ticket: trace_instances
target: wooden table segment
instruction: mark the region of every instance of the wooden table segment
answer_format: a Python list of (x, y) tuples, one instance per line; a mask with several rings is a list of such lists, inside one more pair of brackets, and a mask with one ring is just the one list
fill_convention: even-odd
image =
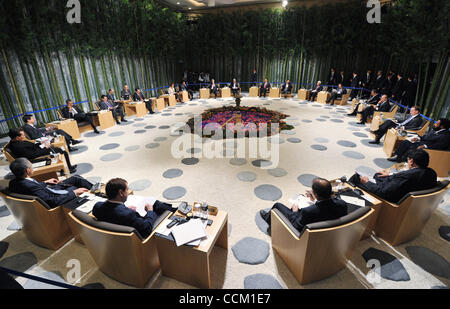
[(303, 89), (299, 89), (298, 92), (298, 99), (301, 100), (308, 100), (310, 96), (310, 90)]
[(46, 124), (47, 128), (49, 126), (54, 126), (58, 128), (59, 129), (64, 131), (70, 135), (75, 139), (79, 139), (81, 135), (76, 120), (72, 119), (65, 119), (67, 120), (59, 121), (55, 121), (51, 123)]

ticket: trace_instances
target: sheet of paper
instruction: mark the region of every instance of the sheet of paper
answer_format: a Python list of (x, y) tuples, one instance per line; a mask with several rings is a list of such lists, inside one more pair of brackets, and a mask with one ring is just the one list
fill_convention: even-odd
[(363, 207), (364, 205), (365, 207), (365, 201), (361, 199), (354, 197), (347, 196), (343, 195), (340, 195), (341, 199), (348, 203), (359, 206)]
[(147, 213), (145, 209), (145, 204), (149, 204), (153, 206), (156, 201), (156, 198), (133, 195), (129, 195), (127, 201), (125, 202), (125, 206), (129, 207), (131, 206), (135, 206), (137, 212), (140, 216), (145, 217)]
[(376, 183), (375, 179), (370, 175), (367, 175), (369, 174), (362, 172), (364, 171), (356, 170), (355, 169), (355, 173), (356, 173), (363, 177), (368, 177), (369, 181), (369, 182)]
[(314, 204), (311, 200), (303, 195), (299, 194), (296, 195), (295, 195), (288, 201), (292, 204), (298, 205), (299, 209), (308, 207)]
[(42, 161), (41, 162), (33, 163), (33, 165), (32, 163), (33, 169), (37, 169), (38, 168), (46, 165), (46, 161)]
[(203, 223), (200, 219), (193, 219), (186, 223), (181, 225), (176, 225), (172, 230), (172, 234), (178, 247), (180, 246), (202, 238), (207, 236)]
[(365, 194), (364, 193), (361, 197), (368, 201), (369, 202), (373, 204), (374, 202), (375, 204), (375, 199), (369, 195)]
[(157, 233), (167, 236), (170, 234), (173, 228), (174, 227), (168, 228), (167, 229), (167, 225), (172, 221), (169, 219), (164, 221), (162, 225), (161, 223), (156, 230)]

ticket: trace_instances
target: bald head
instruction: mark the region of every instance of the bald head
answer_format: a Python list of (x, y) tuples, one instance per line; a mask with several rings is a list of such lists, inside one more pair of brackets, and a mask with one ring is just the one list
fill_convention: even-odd
[(332, 192), (332, 188), (331, 184), (328, 180), (321, 178), (317, 178), (313, 180), (312, 186), (313, 192), (316, 197), (318, 201), (329, 199), (331, 196)]

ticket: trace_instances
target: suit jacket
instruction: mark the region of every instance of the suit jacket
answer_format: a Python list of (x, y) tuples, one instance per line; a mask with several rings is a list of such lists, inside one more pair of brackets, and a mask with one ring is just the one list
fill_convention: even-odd
[(107, 99), (113, 107), (114, 106), (116, 105), (115, 99), (116, 100), (118, 99), (116, 98), (114, 93), (113, 95), (110, 94), (107, 95)]
[(415, 82), (411, 81), (412, 82), (407, 81), (406, 84), (404, 96), (407, 98), (411, 99), (415, 98), (416, 94), (417, 86)]
[(257, 73), (252, 73), (252, 82), (256, 82), (257, 80)]
[[(109, 108), (110, 108), (106, 102), (101, 101), (100, 100), (98, 104), (101, 111), (102, 110), (109, 110)], [(110, 107), (114, 107), (116, 106), (113, 102), (113, 105), (111, 102), (107, 102), (112, 106)]]
[(359, 77), (357, 74), (355, 77), (352, 77), (351, 82), (351, 86), (352, 88), (356, 88), (358, 87), (360, 82)]
[[(30, 180), (26, 179), (12, 179), (9, 184), (9, 190), (14, 193), (26, 195), (30, 195), (39, 197), (40, 199), (44, 201), (52, 208), (62, 205), (76, 198), (76, 194), (72, 191), (70, 191), (66, 194), (57, 194), (51, 191), (47, 188), (47, 184), (43, 182), (34, 182)], [(64, 189), (57, 186), (56, 184), (55, 189)]]
[(422, 123), (422, 117), (421, 119), (420, 115), (418, 115), (412, 119), (407, 123), (404, 125), (405, 129), (406, 130), (415, 129), (420, 127)]
[(125, 100), (129, 100), (131, 96), (131, 94), (130, 90), (124, 91), (126, 90), (122, 90), (121, 93), (121, 97)]
[(44, 128), (44, 131), (33, 126), (28, 124), (25, 124), (22, 128), (26, 134), (27, 134), (30, 139), (34, 140), (45, 136), (44, 132), (46, 132)]
[(308, 207), (300, 209), (298, 212), (292, 212), (288, 218), (295, 228), (301, 232), (307, 225), (312, 223), (330, 220), (334, 220), (346, 215), (347, 215), (347, 204), (345, 201), (338, 199), (332, 198), (330, 199), (316, 202), (316, 203)]
[(386, 79), (382, 76), (378, 78), (378, 75), (376, 79), (375, 78), (374, 87), (376, 89), (381, 89), (385, 87), (385, 83)]
[(240, 87), (239, 83), (237, 83), (233, 84), (232, 81), (229, 85), (229, 88), (233, 89), (235, 87), (238, 89), (240, 89)]
[(365, 89), (370, 89), (370, 86), (372, 82), (372, 76), (371, 74), (367, 75), (367, 72), (362, 79), (363, 87), (367, 88)]
[(312, 89), (314, 91), (315, 89), (317, 93), (323, 90), (323, 86), (320, 85), (318, 88), (316, 84), (316, 87)]
[(292, 90), (292, 84), (290, 83), (286, 85), (286, 83), (284, 83), (281, 88), (281, 91), (285, 91), (288, 90), (286, 91), (291, 92)]
[(342, 86), (346, 86), (347, 84), (345, 77), (345, 74), (344, 76), (340, 74), (338, 74), (336, 78), (337, 85), (338, 84), (340, 83), (344, 85)]
[(328, 77), (328, 84), (331, 85), (335, 85), (336, 83), (337, 78), (337, 74), (336, 72), (332, 73), (331, 70)]
[(448, 130), (443, 130), (436, 132), (435, 130), (431, 130), (426, 134), (425, 134), (421, 140), (427, 147), (428, 149), (443, 150), (447, 150), (450, 146), (450, 131)]
[(396, 98), (401, 98), (404, 92), (404, 79), (402, 78), (396, 82), (392, 90), (392, 94), (396, 96)]
[(369, 182), (360, 186), (364, 189), (366, 189), (370, 192), (390, 202), (396, 203), (404, 196), (408, 193), (411, 192), (430, 189), (437, 185), (437, 174), (432, 168), (414, 168), (409, 170), (397, 173), (387, 177), (379, 177), (375, 174), (376, 184)]
[(215, 83), (213, 86), (212, 82), (208, 87), (210, 90), (217, 91), (219, 90), (219, 88), (218, 84)]
[(109, 201), (104, 202), (100, 202), (95, 205), (93, 209), (93, 214), (98, 220), (120, 225), (130, 226), (135, 228), (143, 238), (148, 237), (151, 233), (153, 229), (153, 225), (158, 217), (156, 213), (152, 211), (147, 212), (146, 216), (142, 217), (136, 212), (130, 209), (123, 204), (115, 203)]
[(133, 101), (137, 102), (144, 101), (144, 99), (145, 99), (143, 94), (141, 93), (138, 95), (136, 91), (133, 95)]
[[(63, 117), (67, 119), (74, 118), (72, 114), (69, 111), (69, 110), (68, 106), (64, 106), (62, 109), (62, 113)], [(75, 106), (72, 108), (76, 110), (78, 114), (84, 114), (84, 113), (79, 107)]]
[(30, 160), (43, 156), (48, 155), (50, 154), (51, 150), (46, 148), (40, 148), (40, 146), (36, 144), (32, 143), (28, 141), (12, 141), (9, 143), (9, 147), (13, 153), (14, 157), (17, 158), (24, 157)]
[(377, 111), (382, 112), (389, 112), (391, 108), (391, 106), (388, 100), (384, 102), (379, 105)]

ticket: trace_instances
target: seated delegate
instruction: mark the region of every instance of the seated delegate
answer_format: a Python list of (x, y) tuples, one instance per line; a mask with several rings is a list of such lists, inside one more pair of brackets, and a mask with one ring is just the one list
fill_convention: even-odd
[(167, 210), (172, 211), (172, 205), (158, 201), (155, 201), (154, 205), (149, 204), (145, 205), (146, 214), (143, 218), (139, 213), (136, 212), (136, 207), (132, 206), (128, 207), (124, 205), (128, 197), (128, 184), (126, 180), (120, 178), (116, 178), (109, 181), (106, 185), (107, 202), (98, 202), (93, 209), (93, 214), (98, 220), (120, 225), (130, 226), (135, 228), (143, 238), (149, 237), (154, 227), (154, 224), (160, 214)]
[(15, 177), (9, 184), (9, 190), (13, 193), (35, 196), (39, 198), (49, 205), (52, 208), (65, 204), (69, 202), (85, 192), (88, 192), (92, 187), (94, 185), (82, 177), (77, 175), (69, 178), (61, 182), (56, 179), (50, 179), (44, 182), (39, 182), (32, 178), (33, 168), (31, 162), (25, 158), (19, 158), (10, 164), (10, 168)]
[(260, 89), (260, 98), (261, 96), (266, 97), (266, 94), (271, 91), (270, 90), (271, 86), (270, 83), (269, 83), (267, 78), (266, 77), (264, 83), (261, 84)]
[(333, 89), (331, 94), (329, 98), (326, 101), (326, 103), (332, 103), (329, 105), (334, 105), (335, 100), (341, 100), (343, 95), (346, 94), (346, 90), (343, 88), (342, 84), (339, 84), (337, 89)]
[(139, 88), (135, 88), (135, 92), (132, 97), (134, 102), (144, 102), (148, 111), (149, 114), (154, 114), (154, 112), (152, 108), (152, 103), (150, 100), (146, 100), (144, 97), (144, 96)]
[(102, 111), (103, 110), (111, 111), (115, 120), (117, 124), (120, 124), (119, 117), (120, 116), (122, 122), (128, 122), (125, 119), (123, 108), (122, 106), (111, 100), (108, 100), (108, 98), (106, 95), (102, 95), (99, 103), (99, 107)]
[(355, 174), (349, 179), (349, 183), (353, 184), (364, 190), (390, 202), (396, 203), (408, 193), (411, 192), (430, 189), (436, 186), (437, 180), (437, 175), (435, 171), (428, 167), (429, 161), (429, 156), (427, 152), (423, 150), (416, 150), (408, 155), (408, 170), (396, 173), (392, 175), (388, 172), (384, 171), (376, 173), (374, 176), (374, 182), (370, 182), (368, 177)]
[(321, 81), (318, 81), (315, 88), (311, 90), (309, 101), (311, 101), (313, 102), (317, 96), (319, 92), (323, 90), (323, 87), (321, 85)]
[(418, 128), (422, 124), (422, 119), (420, 116), (420, 108), (417, 106), (413, 106), (410, 111), (410, 116), (404, 121), (402, 123), (398, 123), (394, 120), (387, 119), (384, 123), (380, 125), (378, 129), (374, 131), (370, 131), (375, 135), (375, 140), (368, 143), (375, 144), (379, 144), (382, 137), (386, 134), (389, 129), (393, 128), (406, 130)]
[(17, 158), (23, 157), (32, 160), (42, 156), (46, 156), (51, 154), (52, 152), (62, 154), (64, 155), (67, 165), (71, 173), (76, 172), (77, 165), (73, 165), (71, 164), (69, 156), (67, 152), (59, 148), (50, 147), (52, 146), (48, 141), (40, 145), (27, 141), (23, 130), (19, 129), (11, 129), (9, 132), (9, 137), (12, 139), (9, 143), (9, 147), (14, 157)]
[[(375, 89), (374, 88), (371, 92), (369, 99), (365, 102), (367, 106), (368, 105), (375, 105), (379, 102), (380, 98), (379, 95)], [(354, 110), (350, 113), (346, 115), (350, 116), (356, 116), (358, 112), (359, 107), (361, 103), (357, 103), (354, 108)]]
[(384, 112), (389, 112), (391, 108), (387, 95), (383, 95), (380, 100), (375, 106), (371, 105), (367, 106), (362, 113), (362, 117), (360, 122), (357, 123), (359, 124), (364, 124), (366, 123), (368, 118), (373, 116), (375, 111)]
[(74, 105), (73, 101), (67, 98), (66, 103), (67, 105), (62, 108), (62, 116), (67, 119), (73, 119), (77, 121), (77, 123), (79, 123), (85, 121), (89, 122), (95, 133), (98, 134), (100, 133), (95, 126), (91, 115), (89, 114), (84, 113), (79, 107), (75, 106)]
[(289, 79), (281, 86), (281, 93), (286, 99), (287, 95), (287, 94), (291, 94), (292, 90), (292, 88), (293, 88), (291, 83)]
[(406, 140), (402, 141), (398, 148), (394, 152), (392, 157), (387, 159), (390, 161), (395, 162), (405, 162), (407, 159), (407, 154), (411, 151), (417, 149), (444, 150), (448, 150), (450, 147), (450, 120), (445, 118), (441, 118), (435, 123), (428, 133), (421, 137), (415, 137), (410, 140), (412, 141)]
[[(332, 186), (328, 180), (321, 178), (317, 178), (313, 180), (312, 187), (312, 192), (308, 192), (307, 195), (314, 204), (305, 208), (299, 209), (297, 205), (293, 205), (289, 208), (279, 202), (273, 205), (272, 209), (279, 209), (289, 220), (298, 231), (303, 232), (306, 225), (317, 222), (337, 219), (347, 214), (347, 203), (341, 199), (332, 198)], [(260, 213), (262, 218), (269, 224), (268, 233), (270, 234), (271, 217), (270, 210), (268, 213), (261, 209)]]

